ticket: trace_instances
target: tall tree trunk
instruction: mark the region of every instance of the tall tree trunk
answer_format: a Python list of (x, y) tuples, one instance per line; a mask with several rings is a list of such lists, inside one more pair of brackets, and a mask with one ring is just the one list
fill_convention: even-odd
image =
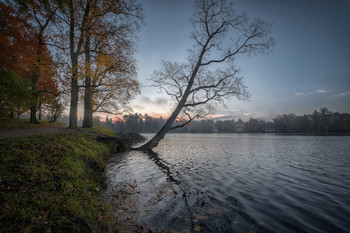
[[(36, 65), (34, 77), (33, 75), (32, 80), (32, 94), (34, 98), (34, 102), (30, 109), (30, 123), (39, 123), (37, 120), (36, 116), (37, 106), (37, 96), (38, 98), (37, 89), (37, 82), (39, 77), (40, 67), (37, 65)], [(40, 58), (39, 57), (38, 62), (39, 62), (40, 62)]]
[[(89, 88), (87, 89), (85, 89), (84, 104), (84, 112), (83, 127), (86, 128), (91, 128), (93, 126), (92, 123), (92, 116), (91, 99), (91, 89)], [(85, 83), (87, 83), (86, 81)]]
[(85, 24), (87, 20), (90, 10), (91, 5), (90, 1), (87, 1), (85, 10), (82, 23), (81, 34), (79, 39), (75, 51), (75, 18), (74, 5), (73, 0), (69, 0), (70, 34), (70, 52), (72, 68), (71, 85), (71, 100), (70, 107), (69, 124), (69, 128), (77, 128), (77, 124), (78, 100), (78, 94), (79, 90), (78, 81), (78, 57), (81, 52), (83, 42), (86, 31)]
[(37, 92), (37, 83), (39, 78), (40, 72), (41, 58), (42, 50), (42, 46), (44, 46), (43, 37), (43, 33), (48, 23), (46, 23), (46, 26), (40, 28), (40, 31), (37, 36), (38, 38), (38, 47), (36, 57), (37, 55), (37, 61), (36, 61), (34, 74), (32, 77), (32, 94), (34, 97), (34, 104), (31, 106), (30, 111), (30, 123), (39, 123), (36, 118), (37, 104), (38, 93)]
[(70, 25), (70, 46), (71, 66), (72, 64), (71, 71), (71, 98), (70, 105), (69, 124), (69, 128), (76, 128), (77, 126), (77, 122), (78, 102), (78, 92), (79, 88), (78, 85), (77, 68), (78, 60), (77, 53), (75, 53), (75, 22), (75, 18), (74, 5), (72, 0), (70, 0), (69, 3)]
[(36, 118), (36, 102), (35, 100), (35, 104), (31, 106), (30, 111), (30, 123), (39, 123)]
[(71, 98), (70, 107), (69, 124), (69, 128), (76, 128), (77, 126), (77, 121), (78, 103), (78, 89), (79, 91), (77, 76), (75, 71), (72, 72), (71, 85)]
[(84, 114), (83, 127), (86, 128), (91, 128), (92, 126), (92, 105), (91, 101), (92, 97), (91, 88), (91, 83), (90, 64), (90, 50), (89, 52), (90, 44), (90, 38), (88, 35), (86, 39), (85, 50), (85, 62), (86, 60), (85, 67), (85, 73), (86, 71), (85, 78), (85, 85), (84, 104)]
[[(37, 100), (38, 96), (37, 89), (37, 82), (39, 77), (40, 67), (37, 65), (36, 64), (35, 73), (32, 78), (32, 94), (34, 98), (34, 102), (32, 106), (30, 108), (30, 123), (39, 123), (37, 120), (36, 116), (37, 106)], [(40, 58), (38, 58), (38, 64), (40, 64)]]

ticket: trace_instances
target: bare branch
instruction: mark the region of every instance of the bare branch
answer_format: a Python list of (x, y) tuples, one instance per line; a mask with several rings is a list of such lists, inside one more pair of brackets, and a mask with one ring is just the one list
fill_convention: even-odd
[[(182, 127), (196, 118), (207, 115), (213, 110), (212, 104), (220, 104), (233, 97), (243, 100), (247, 100), (250, 97), (246, 86), (244, 85), (242, 77), (238, 77), (238, 70), (233, 66), (234, 58), (239, 54), (245, 54), (269, 52), (274, 43), (273, 39), (269, 38), (270, 30), (271, 25), (260, 19), (250, 20), (243, 14), (236, 14), (231, 0), (195, 0), (195, 9), (191, 20), (194, 30), (191, 36), (194, 41), (194, 47), (190, 50), (187, 63), (163, 62), (160, 70), (155, 71), (152, 79), (159, 88), (178, 102), (177, 106), (163, 127), (151, 140), (141, 147), (141, 149), (148, 150), (158, 145), (159, 141), (163, 138), (167, 131)], [(173, 123), (181, 112), (187, 119), (184, 123), (177, 125), (173, 125)]]
[(61, 92), (55, 93), (49, 90), (44, 89), (46, 90), (37, 91), (38, 94), (45, 93), (53, 95), (57, 97), (63, 92)]

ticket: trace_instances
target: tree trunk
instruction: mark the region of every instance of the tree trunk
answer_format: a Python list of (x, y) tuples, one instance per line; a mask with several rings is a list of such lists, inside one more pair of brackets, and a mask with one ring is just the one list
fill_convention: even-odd
[[(71, 75), (73, 76), (71, 79), (71, 100), (70, 105), (69, 124), (69, 128), (76, 128), (77, 126), (77, 121), (78, 103), (78, 92), (79, 88), (78, 85), (78, 81), (74, 74)], [(74, 71), (73, 73), (75, 73)]]
[(77, 68), (77, 58), (74, 54), (72, 57), (72, 66), (71, 87), (71, 100), (70, 105), (69, 124), (69, 128), (75, 128), (77, 127), (78, 115), (77, 117), (78, 107), (78, 92), (79, 92)]
[(38, 119), (41, 120), (42, 116), (42, 103), (40, 99), (39, 101), (39, 107), (38, 105), (39, 110), (39, 114)]
[(170, 117), (166, 122), (164, 125), (152, 139), (143, 145), (135, 149), (138, 150), (147, 151), (151, 150), (158, 145), (158, 144), (164, 137), (166, 133), (170, 130), (173, 123), (176, 119), (179, 114), (186, 103), (192, 87), (193, 85), (194, 79), (199, 69), (199, 65), (201, 60), (201, 57), (200, 57), (196, 67), (193, 72), (191, 76), (191, 78), (182, 98), (174, 111)]
[(149, 141), (143, 145), (134, 149), (137, 150), (148, 151), (154, 149), (152, 148), (157, 147), (158, 143), (163, 139), (165, 135), (170, 129), (173, 123), (177, 117), (183, 107), (184, 104), (181, 105), (179, 104), (174, 111), (170, 117), (163, 126), (153, 138)]
[(71, 76), (71, 100), (70, 105), (69, 124), (69, 128), (76, 128), (77, 126), (77, 122), (78, 100), (78, 92), (79, 88), (78, 86), (77, 67), (78, 61), (77, 54), (74, 50), (75, 46), (75, 21), (74, 8), (73, 1), (71, 0), (69, 2), (70, 25), (70, 52), (71, 60), (72, 68), (71, 66), (72, 71)]
[(31, 105), (30, 112), (30, 123), (39, 123), (36, 118), (36, 100), (35, 103), (32, 107)]
[(85, 85), (84, 104), (84, 114), (83, 127), (86, 128), (91, 128), (92, 126), (92, 104), (91, 100), (92, 100), (91, 86), (90, 67), (90, 50), (89, 52), (90, 44), (90, 38), (88, 35), (86, 39), (85, 50), (85, 62), (86, 60), (85, 69), (85, 73), (86, 71), (85, 78)]
[(69, 6), (70, 28), (69, 32), (70, 42), (70, 52), (72, 68), (71, 87), (71, 102), (70, 107), (69, 124), (69, 128), (76, 128), (77, 126), (78, 99), (79, 90), (78, 81), (78, 57), (81, 52), (82, 45), (85, 35), (85, 31), (84, 26), (87, 20), (90, 10), (90, 1), (87, 1), (87, 3), (84, 14), (82, 23), (83, 27), (81, 29), (81, 34), (76, 47), (76, 52), (75, 49), (75, 16), (73, 0), (68, 1)]
[[(83, 127), (86, 128), (91, 128), (92, 126), (92, 115), (91, 98), (91, 88), (86, 86), (85, 88), (84, 105), (84, 112)], [(86, 76), (85, 85), (90, 84), (90, 78)]]
[(187, 101), (187, 99), (190, 94), (194, 81), (195, 78), (201, 65), (202, 59), (206, 50), (206, 48), (208, 44), (208, 42), (207, 42), (204, 47), (203, 47), (196, 63), (196, 65), (191, 75), (189, 82), (183, 95), (179, 103), (174, 111), (170, 117), (166, 122), (164, 125), (152, 139), (143, 145), (134, 149), (137, 150), (147, 151), (151, 150), (158, 145), (158, 144), (164, 137), (166, 133), (170, 130), (173, 123), (182, 109), (185, 105)]
[[(30, 111), (30, 123), (40, 123), (37, 120), (36, 116), (37, 106), (37, 98), (38, 94), (37, 93), (37, 89), (36, 87), (39, 76), (39, 73), (40, 69), (38, 65), (35, 69), (36, 70), (35, 73), (32, 78), (32, 94), (34, 98), (34, 104), (31, 106)], [(40, 57), (38, 60), (39, 63), (37, 64), (40, 64)]]
[(36, 56), (37, 54), (37, 59), (35, 67), (35, 72), (33, 76), (32, 77), (32, 93), (34, 97), (35, 102), (34, 103), (31, 107), (30, 112), (30, 123), (39, 123), (36, 118), (37, 104), (38, 93), (37, 92), (37, 83), (39, 78), (40, 72), (41, 59), (42, 49), (43, 44), (44, 46), (43, 37), (43, 33), (45, 29), (46, 28), (41, 28), (40, 31), (37, 36), (38, 38), (38, 48)]

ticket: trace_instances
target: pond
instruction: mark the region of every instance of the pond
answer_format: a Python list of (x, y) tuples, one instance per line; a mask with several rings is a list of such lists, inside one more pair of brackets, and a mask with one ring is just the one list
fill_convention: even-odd
[(153, 152), (132, 151), (112, 156), (109, 160), (107, 171), (108, 187), (104, 195), (112, 204), (112, 210), (122, 224), (129, 226), (130, 231), (147, 231), (148, 227), (154, 232), (350, 232), (350, 137), (342, 136), (295, 136), (271, 134), (168, 134)]

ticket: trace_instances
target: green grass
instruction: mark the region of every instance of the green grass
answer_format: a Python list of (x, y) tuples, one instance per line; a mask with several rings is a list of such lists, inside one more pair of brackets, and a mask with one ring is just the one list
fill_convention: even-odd
[(77, 128), (77, 130), (82, 132), (89, 133), (101, 134), (107, 136), (113, 137), (117, 136), (116, 132), (112, 130), (102, 126), (94, 126), (91, 128)]
[(23, 119), (15, 118), (11, 119), (7, 118), (0, 118), (0, 129), (4, 129), (23, 128), (33, 128), (44, 127), (63, 126), (67, 126), (61, 122), (49, 123), (48, 120), (38, 120), (39, 122), (39, 124), (37, 124), (29, 123), (29, 119)]
[(110, 153), (110, 149), (105, 143), (96, 141), (96, 136), (82, 133), (74, 134), (51, 134), (36, 136), (1, 139), (0, 144), (0, 232), (87, 232), (86, 223), (91, 222), (103, 229), (110, 225), (112, 217), (109, 212), (109, 206), (100, 198), (100, 193), (105, 181), (105, 161)]

